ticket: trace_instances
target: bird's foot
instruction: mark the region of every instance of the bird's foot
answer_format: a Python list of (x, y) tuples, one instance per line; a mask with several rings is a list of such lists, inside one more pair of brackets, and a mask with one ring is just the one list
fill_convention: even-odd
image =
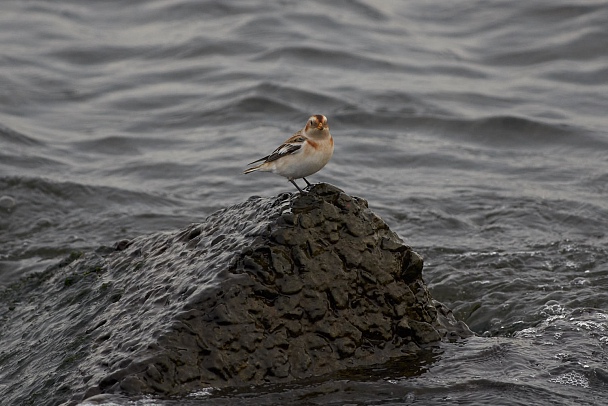
[(293, 179), (289, 179), (289, 180), (300, 192), (300, 193), (304, 194), (305, 193), (309, 193), (305, 190), (301, 189)]

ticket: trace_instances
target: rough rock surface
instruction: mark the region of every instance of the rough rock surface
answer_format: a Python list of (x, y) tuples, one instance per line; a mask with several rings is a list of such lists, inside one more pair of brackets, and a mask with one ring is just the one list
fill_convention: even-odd
[(213, 214), (202, 223), (192, 225), (182, 231), (159, 233), (119, 242), (114, 249), (103, 248), (94, 253), (76, 254), (49, 270), (26, 279), (0, 294), (0, 383), (0, 393), (12, 404), (56, 404), (70, 399), (79, 400), (102, 393), (117, 392), (180, 395), (205, 387), (220, 387), (289, 381), (349, 368), (379, 364), (444, 339), (463, 337), (473, 334), (446, 309), (432, 300), (421, 277), (422, 259), (399, 239), (378, 216), (368, 209), (366, 200), (349, 196), (331, 185), (315, 185), (308, 194), (284, 194), (274, 198), (255, 198)]

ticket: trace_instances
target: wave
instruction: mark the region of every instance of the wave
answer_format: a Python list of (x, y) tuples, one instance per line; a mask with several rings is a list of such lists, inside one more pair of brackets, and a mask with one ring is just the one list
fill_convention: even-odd
[(0, 145), (7, 146), (7, 144), (10, 144), (26, 146), (43, 146), (44, 143), (33, 137), (20, 132), (13, 129), (0, 123)]

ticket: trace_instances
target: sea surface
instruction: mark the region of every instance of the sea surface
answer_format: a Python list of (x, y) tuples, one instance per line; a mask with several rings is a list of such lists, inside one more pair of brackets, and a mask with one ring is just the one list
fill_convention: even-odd
[(3, 0), (0, 6), (0, 286), (6, 286), (31, 273), (41, 271), (75, 250), (84, 251), (150, 232), (180, 228), (254, 195), (271, 196), (296, 189), (283, 178), (265, 173), (241, 174), (247, 163), (266, 155), (302, 126), (311, 114), (327, 115), (335, 143), (334, 158), (309, 181), (330, 183), (368, 201), (371, 208), (425, 259), (424, 277), (436, 299), (445, 303), (480, 336), (458, 343), (444, 345), (417, 360), (403, 360), (371, 369), (285, 385), (233, 391), (202, 391), (182, 400), (107, 398), (104, 405), (410, 405), (474, 404), (479, 405), (600, 405), (608, 396), (608, 2), (587, 0), (491, 1), (262, 1), (128, 0), (84, 1)]

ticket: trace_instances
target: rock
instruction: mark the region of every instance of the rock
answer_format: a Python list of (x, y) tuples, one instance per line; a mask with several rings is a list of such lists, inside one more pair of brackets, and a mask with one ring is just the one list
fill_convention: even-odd
[(47, 271), (23, 280), (0, 295), (3, 351), (0, 355), (0, 381), (6, 382), (5, 398), (11, 403), (53, 404), (109, 393), (181, 395), (207, 387), (225, 387), (291, 381), (350, 368), (380, 364), (443, 339), (454, 339), (473, 335), (462, 322), (457, 322), (449, 310), (432, 300), (421, 277), (423, 259), (402, 242), (379, 217), (369, 210), (366, 202), (325, 183), (313, 186), (308, 194), (283, 194), (275, 198), (255, 197), (209, 216), (203, 223), (194, 224), (178, 232), (164, 232), (118, 242), (113, 249), (105, 248), (86, 254), (76, 253)]

